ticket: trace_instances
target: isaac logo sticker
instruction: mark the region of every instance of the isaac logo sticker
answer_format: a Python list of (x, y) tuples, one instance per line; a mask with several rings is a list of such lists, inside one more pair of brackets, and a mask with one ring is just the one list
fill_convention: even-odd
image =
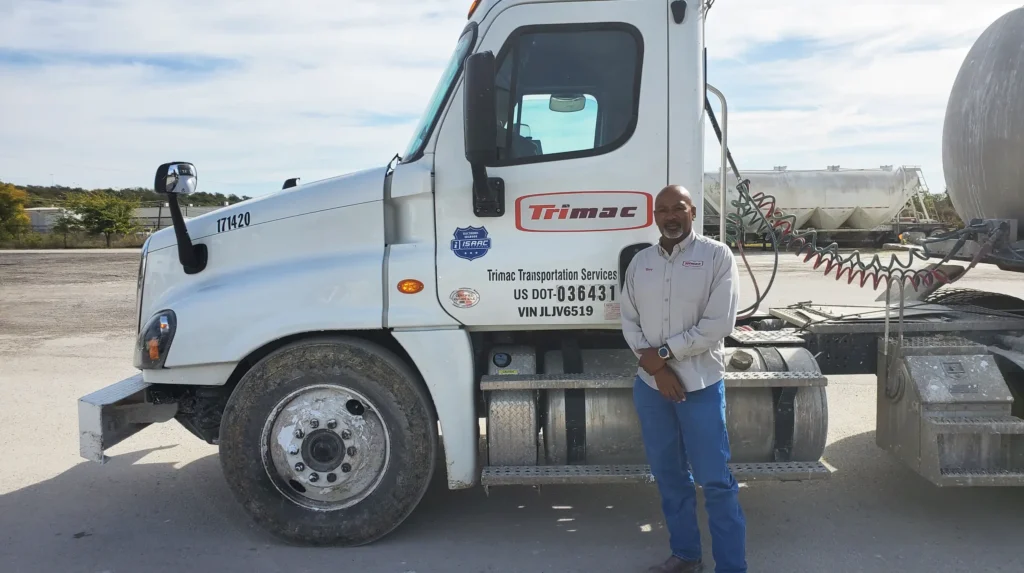
[(459, 288), (452, 292), (449, 297), (453, 305), (458, 308), (464, 309), (474, 307), (480, 301), (480, 296), (478, 292), (471, 288)]
[(485, 227), (468, 227), (464, 228), (457, 228), (454, 233), (454, 238), (451, 242), (451, 249), (456, 256), (463, 259), (471, 261), (481, 258), (487, 254), (491, 247), (491, 240)]
[(632, 191), (584, 191), (578, 192), (543, 193), (520, 197), (516, 202), (516, 227), (522, 232), (591, 232), (627, 230), (645, 228), (653, 223), (652, 207), (653, 199), (649, 193)]

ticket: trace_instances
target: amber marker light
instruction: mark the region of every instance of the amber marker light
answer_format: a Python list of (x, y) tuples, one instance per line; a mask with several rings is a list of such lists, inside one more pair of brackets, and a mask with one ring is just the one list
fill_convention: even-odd
[(406, 294), (415, 294), (420, 292), (424, 289), (424, 285), (422, 282), (415, 279), (404, 279), (398, 283), (397, 287), (400, 292)]
[(471, 4), (467, 18), (467, 19), (471, 19), (475, 11), (479, 5), (480, 4), (480, 0), (473, 0)]

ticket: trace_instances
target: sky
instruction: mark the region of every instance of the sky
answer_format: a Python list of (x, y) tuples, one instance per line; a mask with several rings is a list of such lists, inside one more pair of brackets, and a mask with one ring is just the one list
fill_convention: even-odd
[[(470, 0), (297, 0), (290, 2), (262, 0), (0, 0), (0, 180), (21, 184), (53, 184), (91, 188), (149, 187), (158, 164), (179, 159), (197, 164), (200, 191), (257, 196), (276, 190), (290, 176), (309, 181), (384, 164), (403, 150), (466, 21)], [(833, 0), (716, 0), (707, 21), (708, 81), (727, 95), (730, 113), (730, 148), (740, 169), (812, 169), (920, 165), (933, 192), (945, 188), (941, 159), (942, 124), (949, 90), (972, 43), (991, 22), (1023, 2), (935, 0), (856, 2)], [(708, 125), (706, 168), (717, 169), (717, 141)]]

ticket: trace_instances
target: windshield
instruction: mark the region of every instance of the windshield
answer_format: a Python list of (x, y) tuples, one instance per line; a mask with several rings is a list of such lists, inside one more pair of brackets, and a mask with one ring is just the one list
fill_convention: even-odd
[(475, 39), (475, 28), (466, 30), (460, 38), (450, 60), (445, 68), (422, 116), (414, 132), (414, 136), (403, 155), (403, 161), (415, 160), (419, 155), (434, 126), (438, 114), (448, 97), (450, 91), (462, 70), (463, 64), (470, 50)]

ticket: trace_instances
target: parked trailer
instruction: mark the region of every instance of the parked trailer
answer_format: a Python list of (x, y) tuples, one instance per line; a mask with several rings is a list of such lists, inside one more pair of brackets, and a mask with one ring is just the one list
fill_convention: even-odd
[[(81, 454), (102, 462), (109, 448), (151, 424), (175, 420), (200, 439), (217, 445), (229, 488), (255, 522), (274, 534), (297, 543), (354, 545), (372, 542), (394, 530), (416, 507), (430, 482), (441, 446), (448, 487), (651, 482), (629, 391), (637, 361), (621, 337), (618, 307), (624, 272), (633, 256), (659, 238), (651, 218), (653, 194), (670, 182), (684, 185), (702, 201), (703, 123), (707, 117), (723, 145), (721, 178), (731, 163), (741, 200), (780, 250), (794, 250), (855, 285), (890, 288), (895, 304), (854, 318), (848, 309), (818, 305), (742, 312), (727, 342), (727, 422), (735, 449), (732, 468), (738, 480), (815, 480), (831, 476), (821, 459), (828, 432), (827, 375), (840, 372), (877, 374), (879, 443), (937, 485), (1017, 485), (1024, 483), (1021, 405), (1022, 301), (989, 293), (931, 292), (922, 305), (899, 295), (903, 287), (922, 295), (957, 277), (954, 260), (1013, 260), (1024, 252), (1003, 214), (982, 208), (980, 221), (924, 247), (949, 253), (930, 267), (911, 270), (841, 255), (767, 206), (727, 154), (728, 114), (715, 115), (706, 92), (726, 100), (704, 77), (703, 5), (676, 1), (485, 0), (477, 3), (408, 148), (396, 164), (296, 186), (185, 221), (177, 200), (197, 190), (198, 172), (192, 163), (164, 164), (153, 186), (168, 196), (174, 227), (153, 233), (141, 251), (137, 300), (136, 375), (79, 399)], [(997, 43), (1008, 50), (1024, 32), (1024, 10), (1016, 10), (993, 26), (1011, 29)], [(1020, 134), (1020, 122), (1002, 121), (1014, 131), (991, 130), (984, 142), (998, 147)], [(1010, 91), (1013, 69), (1000, 68), (988, 80)], [(579, 119), (591, 100), (598, 101), (593, 122)], [(989, 170), (1012, 167), (986, 157)], [(1021, 102), (990, 91), (993, 101)], [(479, 420), (487, 426), (480, 448)]]
[[(816, 230), (822, 240), (834, 241), (844, 246), (855, 245), (881, 246), (886, 243), (898, 243), (903, 232), (928, 236), (954, 229), (951, 225), (935, 219), (927, 206), (926, 199), (929, 189), (920, 166), (884, 166), (877, 169), (842, 169), (838, 165), (820, 170), (791, 170), (781, 167), (772, 170), (744, 171), (741, 176), (749, 181), (752, 191), (773, 197), (775, 208), (794, 216), (796, 229), (803, 231)], [(704, 175), (705, 232), (709, 235), (717, 235), (719, 204), (721, 200), (719, 173), (709, 172)], [(727, 174), (727, 214), (736, 212), (732, 206), (739, 200), (736, 175)], [(756, 233), (759, 222), (752, 214), (743, 218), (748, 240), (765, 239)]]

